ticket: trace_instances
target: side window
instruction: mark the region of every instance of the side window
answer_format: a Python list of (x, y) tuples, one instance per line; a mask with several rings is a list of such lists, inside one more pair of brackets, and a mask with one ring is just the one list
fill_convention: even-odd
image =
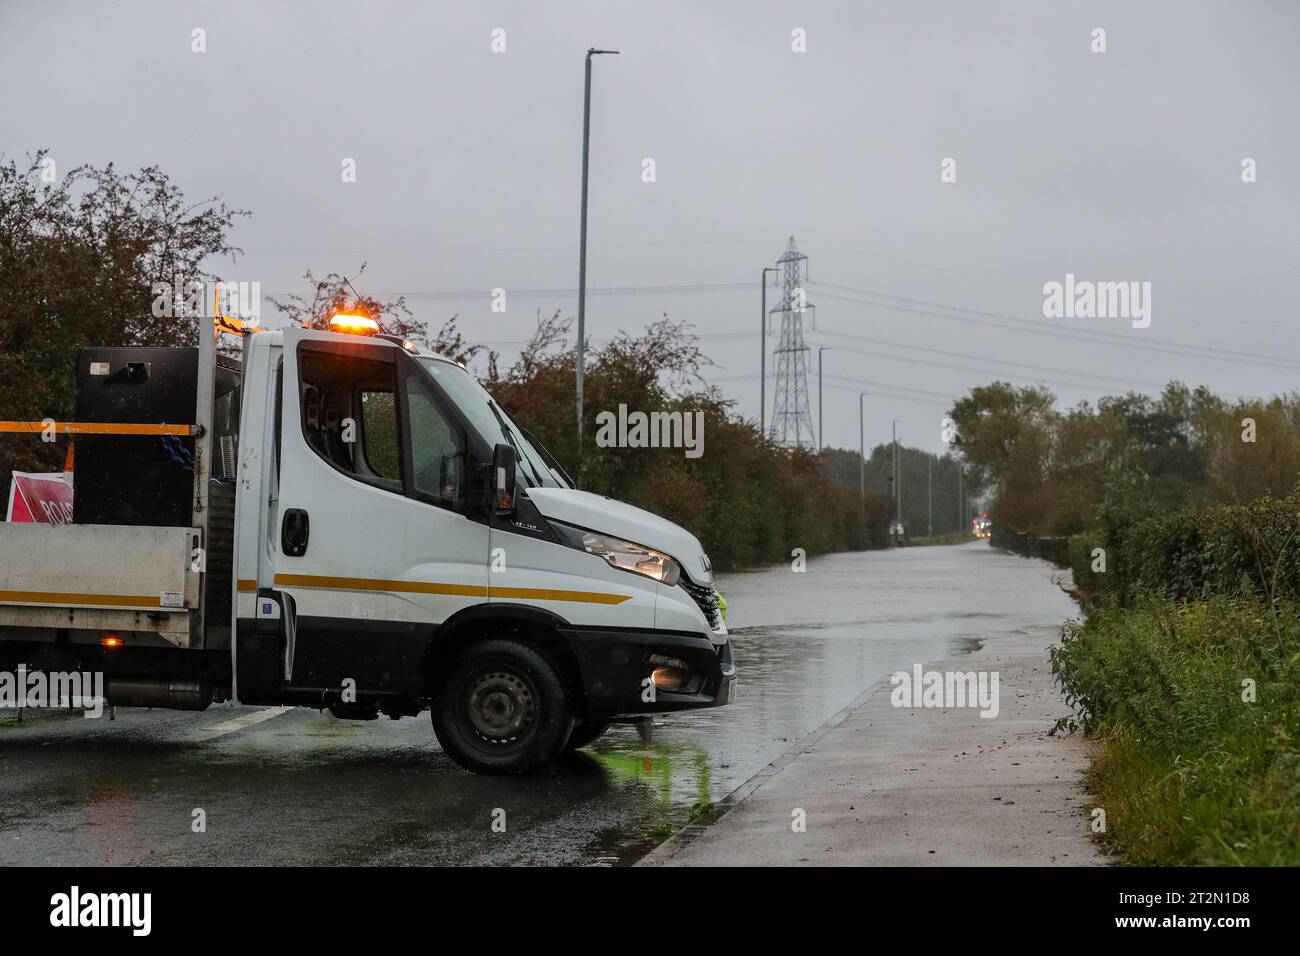
[(439, 408), (427, 383), (417, 374), (406, 374), (405, 386), (412, 465), (412, 482), (414, 490), (443, 504), (450, 505), (458, 499), (463, 488), (465, 453), (461, 431)]
[(303, 435), (308, 445), (315, 453), (338, 469), (363, 481), (398, 492), (402, 491), (400, 436), (396, 398), (396, 369), (391, 362), (361, 358), (352, 355), (301, 348), (299, 354), (300, 401)]
[(397, 423), (396, 397), (393, 391), (362, 390), (360, 395), (363, 447), (366, 462), (372, 472), (382, 478), (399, 482), (401, 478), (399, 438)]

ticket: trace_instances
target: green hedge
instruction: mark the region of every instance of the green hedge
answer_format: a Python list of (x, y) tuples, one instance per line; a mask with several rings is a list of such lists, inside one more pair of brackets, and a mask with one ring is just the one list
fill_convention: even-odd
[[(1071, 730), (1076, 722), (1104, 744), (1090, 771), (1091, 789), (1108, 818), (1107, 839), (1121, 850), (1126, 863), (1150, 865), (1300, 865), (1300, 656), (1300, 498), (1292, 497), (1146, 517), (1132, 511), (1070, 540), (1070, 559), (1076, 582), (1088, 593), (1088, 621), (1065, 625), (1061, 644), (1051, 650), (1053, 670), (1075, 715), (1057, 725)], [(1106, 573), (1092, 573), (1092, 549), (1106, 548)]]
[(1300, 597), (1300, 500), (1292, 499), (1262, 499), (1246, 505), (1214, 507), (1203, 511), (1186, 511), (1144, 521), (1127, 531), (1121, 553), (1129, 585), (1123, 598), (1127, 604), (1149, 595), (1178, 599), (1194, 599), (1220, 595), (1294, 600)]
[[(1076, 584), (1094, 597), (1104, 597), (1124, 606), (1132, 606), (1148, 596), (1181, 600), (1202, 599), (1217, 595), (1283, 600), (1300, 600), (1300, 498), (1263, 499), (1244, 505), (1219, 506), (1203, 510), (1187, 510), (1144, 520), (1119, 532), (1118, 540), (1107, 543), (1099, 530), (1070, 537), (1069, 558)], [(1106, 573), (1098, 574), (1091, 571), (1093, 548), (1106, 547)]]

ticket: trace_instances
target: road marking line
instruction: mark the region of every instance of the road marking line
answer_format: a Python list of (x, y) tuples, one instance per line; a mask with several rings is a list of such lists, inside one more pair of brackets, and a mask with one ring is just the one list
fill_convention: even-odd
[(193, 739), (198, 742), (207, 742), (252, 726), (278, 716), (295, 708), (291, 706), (278, 706), (264, 709), (229, 719), (200, 730), (193, 735)]

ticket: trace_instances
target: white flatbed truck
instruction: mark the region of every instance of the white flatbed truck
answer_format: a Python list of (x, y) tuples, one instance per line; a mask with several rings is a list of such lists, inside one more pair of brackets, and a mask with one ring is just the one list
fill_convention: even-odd
[[(192, 420), (53, 423), (54, 431), (75, 436), (80, 510), (83, 448), (110, 472), (122, 462), (109, 450), (166, 447), (169, 462), (184, 470), (185, 500), (168, 525), (151, 510), (149, 495), (177, 476), (143, 478), (129, 506), (86, 482), (84, 499), (100, 509), (99, 523), (0, 524), (0, 670), (101, 673), (108, 705), (204, 709), (213, 701), (307, 706), (345, 718), (404, 717), (430, 710), (438, 742), (457, 763), (477, 772), (524, 773), (598, 737), (611, 721), (730, 702), (737, 673), (708, 558), (693, 534), (642, 509), (575, 489), (463, 366), (376, 331), (372, 323), (344, 318), (328, 331), (295, 328), (247, 334), (240, 363), (226, 362), (225, 425), (214, 392), (218, 370), (213, 342), (200, 343), (196, 369)], [(165, 384), (172, 365), (162, 349), (142, 358), (124, 354), (92, 355), (104, 387), (117, 386), (127, 402)], [(51, 429), (44, 423), (0, 423), (8, 431)]]

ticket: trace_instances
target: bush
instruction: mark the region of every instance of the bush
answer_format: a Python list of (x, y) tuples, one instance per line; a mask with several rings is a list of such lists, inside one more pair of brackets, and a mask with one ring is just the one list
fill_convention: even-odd
[[(1083, 727), (1105, 745), (1091, 772), (1093, 790), (1107, 813), (1108, 838), (1124, 852), (1126, 862), (1142, 865), (1300, 865), (1300, 622), (1291, 604), (1278, 608), (1260, 599), (1218, 597), (1194, 604), (1147, 600), (1134, 609), (1098, 609), (1084, 625), (1067, 624), (1059, 647), (1052, 649), (1053, 670)], [(1255, 702), (1243, 701), (1245, 679), (1254, 681)]]
[(1105, 576), (1091, 570), (1094, 562), (1093, 551), (1103, 545), (1100, 532), (1093, 530), (1069, 536), (1067, 548), (1068, 561), (1076, 588), (1088, 595), (1095, 595), (1104, 589)]
[(892, 506), (887, 497), (872, 494), (863, 499), (855, 479), (851, 488), (832, 478), (829, 456), (782, 448), (763, 438), (756, 424), (739, 418), (716, 390), (701, 387), (699, 370), (708, 364), (687, 327), (666, 319), (653, 323), (638, 337), (623, 332), (606, 344), (589, 349), (584, 376), (586, 435), (597, 435), (597, 416), (625, 404), (632, 411), (672, 410), (703, 415), (704, 444), (699, 458), (686, 458), (681, 448), (600, 448), (589, 438), (579, 453), (574, 426), (575, 363), (568, 341), (569, 323), (558, 315), (540, 321), (534, 337), (511, 368), (501, 369), (492, 355), (485, 386), (515, 420), (535, 434), (587, 491), (616, 497), (670, 519), (697, 535), (717, 571), (788, 561), (794, 548), (802, 548), (807, 555), (884, 546)]
[[(1225, 505), (1202, 510), (1187, 510), (1072, 536), (1068, 552), (1076, 584), (1093, 598), (1103, 598), (1122, 606), (1131, 606), (1150, 596), (1181, 600), (1203, 599), (1218, 595), (1256, 597), (1269, 601), (1300, 600), (1300, 498), (1264, 499), (1245, 505)], [(1096, 547), (1106, 548), (1106, 574), (1091, 572), (1091, 550)]]
[(1127, 532), (1121, 550), (1128, 586), (1121, 599), (1131, 604), (1147, 594), (1185, 600), (1219, 595), (1257, 597), (1270, 601), (1300, 599), (1300, 498), (1277, 499), (1262, 499), (1246, 505), (1219, 506), (1202, 511), (1185, 511), (1141, 522)]

